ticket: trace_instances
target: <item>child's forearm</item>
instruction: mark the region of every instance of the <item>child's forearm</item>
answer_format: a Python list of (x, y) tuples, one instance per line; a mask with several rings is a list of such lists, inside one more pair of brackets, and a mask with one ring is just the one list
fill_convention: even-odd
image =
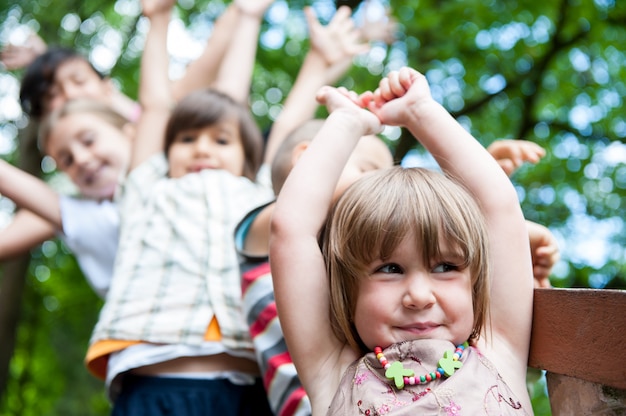
[(174, 101), (178, 101), (191, 92), (202, 88), (206, 88), (215, 84), (219, 69), (231, 41), (238, 17), (238, 12), (234, 3), (231, 3), (221, 16), (216, 21), (213, 30), (201, 55), (194, 61), (190, 63), (183, 77), (172, 84), (172, 96)]
[(54, 190), (47, 185), (44, 181), (17, 168), (5, 161), (0, 160), (0, 193), (10, 199), (18, 206), (29, 210), (53, 224), (56, 228), (60, 229), (62, 225), (59, 196)]
[(216, 89), (230, 96), (238, 102), (246, 103), (249, 93), (254, 66), (261, 23), (260, 18), (251, 15), (240, 13), (237, 28), (230, 46), (221, 65), (215, 85)]
[(329, 115), (325, 123), (314, 139), (295, 165), (280, 192), (274, 214), (274, 218), (282, 218), (293, 232), (311, 235), (316, 235), (324, 221), (333, 197), (334, 190), (342, 171), (359, 139), (365, 133), (359, 119), (345, 111), (335, 111)]
[(147, 35), (142, 56), (140, 68), (139, 99), (142, 107), (146, 110), (156, 106), (169, 106), (171, 102), (171, 96), (169, 86), (169, 77), (168, 73), (169, 61), (166, 44), (167, 44), (167, 34), (171, 13), (171, 9), (155, 12), (149, 16), (150, 22), (150, 28)]
[(292, 131), (303, 123), (313, 118), (316, 110), (319, 105), (315, 98), (316, 93), (325, 83), (325, 78), (324, 74), (327, 67), (326, 61), (317, 51), (311, 50), (306, 56), (295, 81), (285, 101), (282, 109), (278, 117), (273, 124), (266, 147), (264, 163), (271, 164), (277, 149), (284, 140)]
[(163, 150), (164, 140), (164, 133), (172, 101), (170, 91), (168, 70), (169, 66), (169, 58), (167, 50), (167, 35), (173, 2), (166, 8), (160, 6), (158, 10), (152, 10), (148, 13), (146, 9), (150, 0), (144, 0), (144, 14), (150, 18), (150, 28), (147, 35), (141, 61), (139, 91), (139, 97), (143, 110), (138, 123), (136, 137), (133, 143), (130, 169), (135, 168), (151, 156)]
[[(515, 190), (507, 176), (482, 145), (451, 116), (444, 107), (432, 100), (432, 104), (413, 109), (413, 116), (407, 126), (409, 130), (425, 147), (434, 157), (445, 172), (463, 181), (477, 199), (484, 203), (488, 201), (499, 204), (504, 203), (510, 206), (518, 208), (519, 204)], [(494, 189), (500, 190), (495, 197)]]
[(6, 261), (18, 256), (26, 253), (31, 249), (44, 242), (54, 237), (57, 230), (52, 224), (28, 210), (21, 209), (15, 215), (11, 223), (6, 227), (0, 231), (0, 261)]

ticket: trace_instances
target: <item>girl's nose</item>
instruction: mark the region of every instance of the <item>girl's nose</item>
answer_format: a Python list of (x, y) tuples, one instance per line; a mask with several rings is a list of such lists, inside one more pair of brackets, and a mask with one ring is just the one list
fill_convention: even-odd
[(402, 303), (404, 307), (412, 309), (424, 309), (430, 307), (437, 301), (432, 287), (431, 282), (426, 273), (420, 273), (414, 273), (406, 278), (406, 285), (402, 300)]

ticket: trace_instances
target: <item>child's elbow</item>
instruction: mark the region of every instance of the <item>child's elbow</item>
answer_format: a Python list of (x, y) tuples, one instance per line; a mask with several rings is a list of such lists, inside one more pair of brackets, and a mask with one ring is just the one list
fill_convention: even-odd
[(289, 241), (295, 238), (298, 233), (297, 220), (296, 216), (290, 215), (290, 213), (284, 211), (278, 210), (274, 212), (270, 221), (270, 251), (274, 248), (289, 245)]
[(277, 241), (283, 239), (288, 233), (289, 228), (285, 219), (284, 216), (278, 215), (277, 216), (275, 212), (270, 221), (270, 246)]

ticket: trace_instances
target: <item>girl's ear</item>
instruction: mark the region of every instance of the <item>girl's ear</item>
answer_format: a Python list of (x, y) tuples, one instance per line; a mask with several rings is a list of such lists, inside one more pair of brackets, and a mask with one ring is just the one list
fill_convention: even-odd
[(309, 147), (310, 143), (310, 141), (304, 141), (299, 143), (293, 148), (291, 158), (291, 168), (293, 168), (305, 150)]

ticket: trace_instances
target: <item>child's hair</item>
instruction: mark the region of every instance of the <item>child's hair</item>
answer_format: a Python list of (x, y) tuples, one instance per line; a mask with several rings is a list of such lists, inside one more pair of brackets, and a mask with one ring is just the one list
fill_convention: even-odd
[(261, 132), (252, 116), (247, 108), (227, 95), (211, 89), (192, 92), (179, 102), (173, 110), (165, 130), (164, 149), (166, 156), (178, 133), (183, 131), (202, 128), (234, 117), (237, 121), (244, 152), (244, 163), (243, 176), (249, 179), (254, 180), (262, 162), (263, 150), (263, 138)]
[(325, 121), (322, 119), (313, 119), (305, 122), (291, 132), (285, 139), (277, 149), (271, 167), (271, 178), (274, 192), (277, 196), (292, 168), (292, 154), (295, 147), (299, 144), (306, 141), (312, 141), (316, 134), (322, 127)]
[(115, 127), (121, 129), (130, 122), (123, 116), (104, 103), (91, 99), (74, 99), (67, 102), (44, 118), (39, 128), (38, 139), (38, 144), (40, 151), (44, 152), (50, 135), (60, 120), (72, 114), (88, 113), (96, 116)]
[(351, 347), (364, 353), (369, 351), (360, 338), (354, 324), (354, 315), (360, 282), (368, 273), (368, 265), (377, 258), (387, 259), (408, 234), (414, 233), (423, 263), (429, 265), (442, 258), (443, 246), (458, 253), (465, 262), (456, 266), (470, 269), (474, 316), (473, 329), (470, 339), (477, 339), (488, 317), (489, 287), (488, 239), (485, 222), (477, 203), (460, 184), (439, 173), (420, 168), (409, 168), (395, 167), (376, 172), (355, 182), (339, 199), (331, 211), (320, 237), (329, 278), (330, 292), (330, 318), (333, 331), (340, 341), (347, 342)]
[(89, 64), (95, 73), (102, 79), (104, 79), (104, 75), (97, 71), (87, 59), (76, 51), (72, 49), (60, 47), (51, 47), (44, 53), (40, 55), (28, 66), (21, 82), (20, 93), (20, 102), (24, 111), (35, 118), (39, 118), (43, 115), (44, 109), (44, 100), (47, 94), (54, 82), (56, 72), (61, 65), (72, 60), (81, 60)]

